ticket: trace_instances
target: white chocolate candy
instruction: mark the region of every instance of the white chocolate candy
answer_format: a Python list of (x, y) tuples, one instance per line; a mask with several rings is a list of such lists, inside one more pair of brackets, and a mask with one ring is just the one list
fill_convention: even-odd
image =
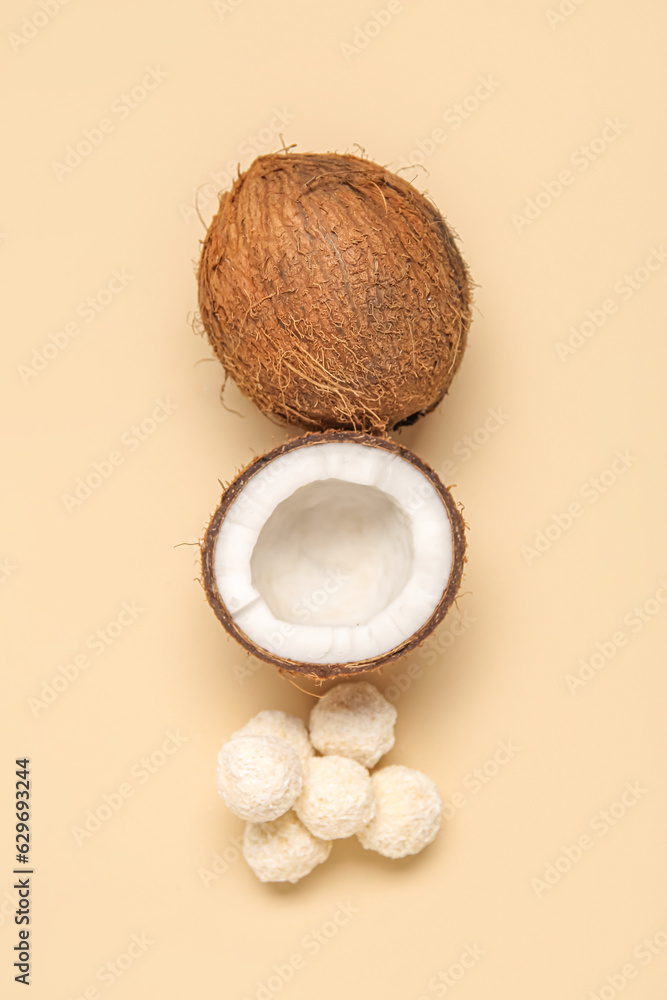
[(303, 788), (294, 808), (298, 816), (311, 833), (325, 841), (352, 836), (368, 823), (375, 813), (374, 794), (370, 776), (366, 768), (351, 759), (333, 755), (322, 757), (313, 757), (305, 763)]
[(263, 823), (247, 823), (245, 831), (243, 845), (244, 858), (261, 882), (286, 882), (295, 883), (328, 858), (332, 844), (314, 837), (291, 810), (275, 821)]
[(421, 772), (403, 766), (395, 765), (380, 769), (372, 775), (376, 804), (375, 816), (357, 835), (362, 847), (379, 853), (386, 857), (395, 859), (418, 853), (435, 839), (441, 823), (442, 802), (434, 782)]
[(314, 755), (314, 751), (309, 739), (307, 730), (302, 720), (285, 712), (277, 710), (264, 710), (255, 715), (246, 725), (232, 735), (232, 740), (239, 736), (254, 735), (268, 735), (277, 737), (292, 745), (299, 755), (303, 764), (306, 760)]
[(218, 791), (229, 808), (242, 819), (260, 823), (277, 819), (292, 807), (302, 788), (302, 768), (300, 758), (294, 747), (278, 737), (263, 735), (236, 736), (224, 744), (219, 753), (216, 780)]
[(332, 688), (317, 702), (310, 715), (310, 735), (313, 746), (323, 754), (348, 757), (370, 769), (394, 744), (394, 726), (397, 715), (396, 710), (372, 684), (363, 681), (342, 683)]

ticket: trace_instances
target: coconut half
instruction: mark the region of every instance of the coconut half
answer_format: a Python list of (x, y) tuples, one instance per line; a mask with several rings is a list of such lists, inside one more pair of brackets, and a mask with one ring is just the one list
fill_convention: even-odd
[(463, 520), (450, 494), (433, 471), (413, 453), (391, 441), (356, 432), (332, 431), (305, 435), (281, 445), (253, 462), (229, 485), (209, 525), (202, 548), (203, 578), (208, 601), (226, 630), (251, 654), (286, 670), (317, 677), (359, 673), (379, 667), (421, 643), (440, 622), (457, 594), (461, 580), (465, 547)]

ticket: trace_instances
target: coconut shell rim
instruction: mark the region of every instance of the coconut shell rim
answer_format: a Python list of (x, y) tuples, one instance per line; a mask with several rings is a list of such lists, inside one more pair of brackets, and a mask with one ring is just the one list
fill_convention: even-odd
[[(277, 446), (255, 459), (239, 472), (223, 493), (221, 500), (208, 525), (201, 547), (203, 583), (208, 603), (228, 634), (248, 652), (256, 658), (287, 672), (321, 680), (343, 676), (351, 676), (376, 670), (406, 654), (421, 644), (441, 622), (454, 601), (461, 585), (464, 564), (466, 560), (466, 543), (463, 517), (450, 492), (433, 469), (411, 450), (389, 439), (355, 430), (328, 430), (306, 433)], [(377, 656), (363, 660), (326, 664), (292, 660), (270, 652), (257, 644), (236, 625), (218, 590), (214, 566), (216, 544), (220, 528), (230, 506), (253, 477), (275, 459), (294, 450), (324, 442), (342, 443), (349, 441), (378, 448), (397, 454), (419, 469), (435, 488), (445, 507), (451, 525), (453, 559), (447, 585), (437, 605), (427, 620), (401, 644)]]

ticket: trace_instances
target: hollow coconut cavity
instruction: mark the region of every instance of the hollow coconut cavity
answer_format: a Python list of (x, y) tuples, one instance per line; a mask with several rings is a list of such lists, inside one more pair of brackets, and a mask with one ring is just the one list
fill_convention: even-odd
[(462, 518), (452, 498), (435, 473), (413, 453), (395, 443), (361, 433), (332, 431), (305, 435), (280, 446), (253, 462), (226, 490), (208, 528), (202, 549), (204, 585), (209, 603), (228, 632), (253, 655), (286, 670), (319, 677), (358, 673), (377, 668), (420, 644), (442, 619), (457, 594), (461, 579), (465, 546)]

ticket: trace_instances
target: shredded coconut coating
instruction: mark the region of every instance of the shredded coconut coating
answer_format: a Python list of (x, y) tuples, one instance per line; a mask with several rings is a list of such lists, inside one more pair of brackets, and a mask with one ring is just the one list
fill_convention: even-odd
[(296, 750), (303, 764), (315, 754), (309, 739), (307, 730), (302, 720), (285, 712), (277, 710), (264, 710), (255, 715), (246, 725), (232, 735), (232, 740), (238, 736), (255, 735), (268, 735), (277, 737), (286, 741)]
[(286, 882), (295, 883), (328, 858), (332, 843), (314, 837), (291, 810), (273, 822), (247, 823), (245, 831), (243, 845), (244, 858), (261, 882)]
[(312, 757), (304, 766), (304, 779), (302, 792), (293, 807), (299, 818), (312, 834), (324, 840), (330, 840), (348, 837), (358, 832), (375, 815), (374, 790), (369, 773), (364, 767), (353, 760), (339, 756)]
[(418, 853), (435, 839), (441, 823), (442, 802), (434, 782), (421, 772), (403, 766), (395, 765), (380, 769), (372, 775), (376, 804), (376, 815), (357, 835), (363, 848), (375, 851), (389, 858), (396, 859)]
[(224, 744), (219, 753), (216, 780), (217, 790), (229, 808), (240, 818), (254, 822), (264, 822), (277, 819), (292, 807), (302, 788), (302, 765), (297, 751), (285, 741), (274, 736), (262, 735), (236, 736)]
[(394, 726), (397, 715), (395, 707), (369, 682), (360, 681), (340, 684), (332, 688), (317, 702), (310, 715), (310, 735), (313, 746), (323, 754), (347, 757), (370, 769), (394, 744)]

